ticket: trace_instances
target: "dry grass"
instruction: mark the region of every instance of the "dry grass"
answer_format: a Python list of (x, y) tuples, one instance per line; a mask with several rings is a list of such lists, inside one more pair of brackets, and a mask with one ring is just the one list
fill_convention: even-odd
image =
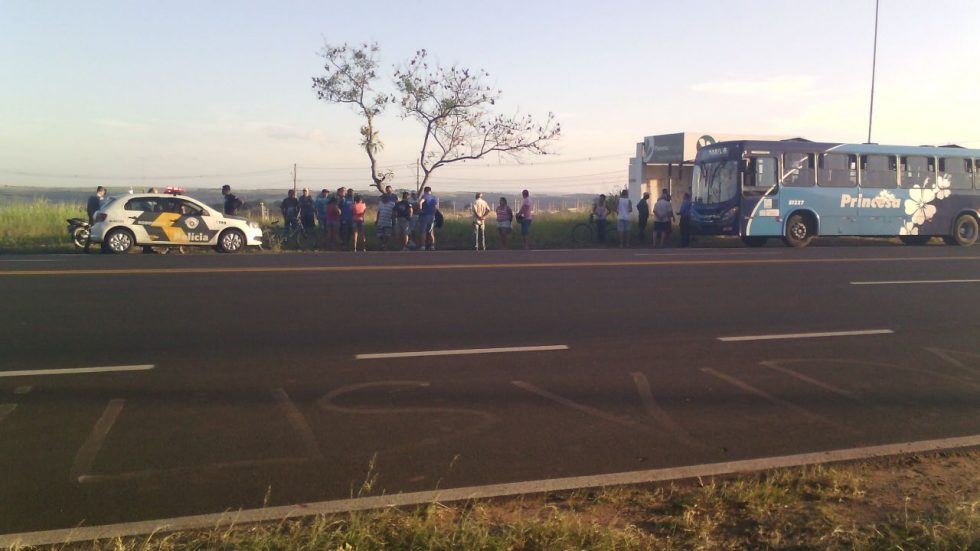
[(346, 550), (417, 549), (455, 550), (676, 549), (730, 550), (735, 549), (928, 550), (980, 549), (980, 451), (887, 459), (841, 466), (788, 469), (755, 475), (648, 487), (615, 488), (452, 504), (431, 504), (414, 508), (382, 510), (244, 526), (220, 527), (211, 530), (160, 534), (138, 538), (59, 545), (52, 549), (103, 550), (313, 549)]

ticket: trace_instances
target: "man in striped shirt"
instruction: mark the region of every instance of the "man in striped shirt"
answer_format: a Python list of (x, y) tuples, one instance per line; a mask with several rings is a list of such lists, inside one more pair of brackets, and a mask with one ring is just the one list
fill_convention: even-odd
[(381, 196), (377, 211), (376, 224), (376, 232), (383, 250), (387, 250), (388, 242), (392, 235), (394, 219), (394, 204), (390, 200), (390, 194), (386, 193)]

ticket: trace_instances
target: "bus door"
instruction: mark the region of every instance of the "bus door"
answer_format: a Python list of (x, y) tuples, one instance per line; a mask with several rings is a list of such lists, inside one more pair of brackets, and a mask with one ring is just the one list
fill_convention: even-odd
[(859, 198), (857, 156), (844, 153), (823, 153), (818, 156), (817, 183), (820, 190), (814, 198), (813, 205), (820, 218), (820, 225), (817, 232), (821, 235), (859, 235)]
[(861, 185), (854, 201), (858, 202), (859, 228), (860, 235), (875, 236), (890, 236), (898, 234), (903, 224), (904, 211), (901, 203), (896, 196), (898, 174), (896, 157), (891, 155), (861, 155)]
[(782, 234), (779, 191), (777, 183), (778, 167), (777, 158), (769, 153), (748, 155), (743, 164), (742, 194), (740, 207), (741, 215), (740, 236), (777, 236)]

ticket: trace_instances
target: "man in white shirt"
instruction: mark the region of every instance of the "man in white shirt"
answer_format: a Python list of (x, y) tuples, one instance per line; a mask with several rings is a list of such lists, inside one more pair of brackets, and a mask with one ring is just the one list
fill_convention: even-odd
[(667, 190), (663, 190), (662, 194), (655, 204), (653, 209), (654, 219), (655, 241), (655, 246), (659, 247), (666, 242), (665, 236), (669, 235), (674, 216), (673, 209), (669, 194)]
[(474, 201), (471, 208), (473, 226), (474, 228), (475, 250), (486, 250), (485, 235), (485, 219), (490, 215), (491, 210), (487, 202), (482, 199), (482, 193), (476, 193)]

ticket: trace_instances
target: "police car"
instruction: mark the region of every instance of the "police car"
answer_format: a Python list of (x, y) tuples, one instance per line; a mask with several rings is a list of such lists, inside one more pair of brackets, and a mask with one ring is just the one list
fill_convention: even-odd
[(96, 213), (90, 239), (94, 243), (100, 243), (103, 251), (116, 254), (126, 252), (134, 246), (211, 246), (222, 252), (237, 252), (248, 246), (262, 246), (262, 231), (258, 225), (241, 217), (225, 215), (187, 196), (154, 193), (127, 195), (116, 198)]

